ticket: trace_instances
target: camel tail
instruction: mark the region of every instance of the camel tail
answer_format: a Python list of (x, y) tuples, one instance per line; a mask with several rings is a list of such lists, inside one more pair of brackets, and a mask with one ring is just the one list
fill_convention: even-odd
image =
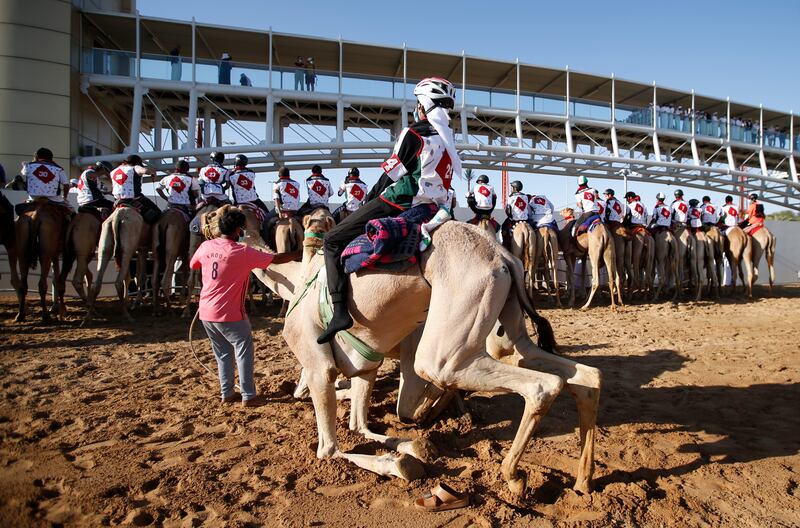
[(522, 308), (534, 323), (538, 336), (538, 347), (550, 353), (555, 353), (557, 345), (552, 327), (548, 320), (537, 313), (532, 300), (528, 295), (524, 286), (524, 272), (517, 259), (508, 259), (506, 263), (512, 274), (513, 287), (515, 288), (516, 294)]
[(61, 279), (66, 280), (76, 258), (75, 249), (71, 239), (73, 228), (73, 222), (70, 222), (67, 228), (65, 240), (63, 259), (61, 274)]
[(113, 254), (117, 270), (121, 269), (122, 257), (122, 252), (123, 252), (121, 240), (121, 236), (123, 220), (121, 219), (120, 215), (115, 215), (112, 221), (112, 225), (111, 226), (114, 238), (114, 252)]
[(30, 219), (27, 241), (25, 249), (25, 253), (30, 271), (36, 269), (39, 252), (39, 234), (40, 224), (37, 213), (35, 211)]

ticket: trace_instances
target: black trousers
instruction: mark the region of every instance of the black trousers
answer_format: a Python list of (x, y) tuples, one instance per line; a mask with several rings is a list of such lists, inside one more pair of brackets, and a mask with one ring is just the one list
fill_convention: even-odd
[(348, 216), (325, 235), (323, 246), (324, 246), (326, 272), (329, 291), (333, 302), (342, 302), (346, 300), (347, 292), (346, 288), (347, 284), (343, 266), (340, 259), (341, 254), (348, 244), (358, 236), (364, 233), (364, 228), (369, 221), (377, 218), (394, 217), (401, 213), (401, 210), (378, 198), (372, 200)]

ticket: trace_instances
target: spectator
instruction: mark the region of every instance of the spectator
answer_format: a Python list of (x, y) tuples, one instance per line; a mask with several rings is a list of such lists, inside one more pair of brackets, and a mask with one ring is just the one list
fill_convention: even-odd
[(313, 57), (308, 57), (305, 68), (305, 83), (307, 91), (315, 91), (316, 75), (315, 71), (315, 67)]
[(223, 236), (203, 242), (190, 261), (190, 268), (202, 270), (202, 287), (199, 304), (199, 317), (210, 339), (217, 362), (222, 402), (227, 403), (237, 401), (240, 397), (234, 393), (234, 363), (238, 369), (242, 407), (254, 407), (263, 403), (257, 398), (253, 371), (254, 351), (251, 327), (245, 309), (244, 303), (251, 270), (255, 268), (266, 268), (271, 264), (285, 263), (299, 258), (302, 252), (275, 254), (266, 253), (237, 243), (245, 225), (245, 215), (238, 211), (228, 211), (219, 219), (219, 229)]
[(219, 65), (218, 78), (218, 84), (224, 84), (229, 85), (231, 84), (231, 80), (232, 60), (230, 54), (227, 52), (223, 52)]
[(240, 85), (243, 86), (248, 86), (248, 87), (252, 86), (252, 83), (250, 79), (245, 73), (241, 73), (240, 78)]
[(294, 90), (299, 91), (304, 90), (305, 63), (302, 57), (298, 56), (294, 64), (295, 68), (294, 75)]
[(181, 80), (182, 74), (182, 60), (180, 56), (181, 48), (180, 44), (170, 51), (171, 75), (171, 80)]

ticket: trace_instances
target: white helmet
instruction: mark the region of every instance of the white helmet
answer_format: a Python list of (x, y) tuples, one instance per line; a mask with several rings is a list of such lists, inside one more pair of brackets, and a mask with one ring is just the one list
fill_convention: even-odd
[(443, 78), (435, 77), (429, 77), (421, 81), (416, 85), (413, 93), (416, 96), (424, 95), (431, 99), (435, 106), (441, 106), (450, 109), (454, 108), (455, 102), (455, 88), (449, 81)]
[(656, 198), (659, 200), (665, 200), (666, 197), (664, 193), (660, 192), (658, 194), (657, 192)]
[(578, 177), (578, 185), (588, 185), (588, 178), (584, 175), (582, 175)]

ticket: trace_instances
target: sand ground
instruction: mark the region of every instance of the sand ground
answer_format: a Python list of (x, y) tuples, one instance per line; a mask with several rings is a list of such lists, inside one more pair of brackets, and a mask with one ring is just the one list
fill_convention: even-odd
[[(465, 399), (469, 417), (453, 409), (427, 428), (402, 424), (393, 415), (398, 385), (396, 363), (389, 361), (382, 367), (370, 413), (376, 432), (425, 437), (436, 445), (441, 457), (426, 466), (428, 478), (411, 483), (380, 478), (340, 461), (316, 460), (316, 430), (311, 402), (294, 400), (289, 393), (300, 369), (280, 336), (281, 324), (271, 309), (254, 316), (257, 386), (270, 402), (257, 410), (219, 404), (216, 388), (191, 355), (186, 339), (188, 322), (175, 317), (139, 313), (137, 324), (122, 323), (112, 303), (102, 303), (101, 311), (108, 319), (80, 329), (80, 306), (72, 301), (68, 320), (60, 325), (11, 322), (15, 308), (8, 296), (0, 302), (0, 526), (68, 525), (428, 527), (505, 526), (800, 526), (800, 287), (778, 289), (777, 296), (750, 303), (736, 302), (628, 306), (616, 314), (603, 307), (586, 312), (546, 309), (565, 355), (601, 369), (605, 379), (597, 434), (595, 492), (584, 497), (570, 490), (578, 457), (577, 413), (567, 392), (559, 396), (530, 444), (520, 466), (528, 472), (529, 492), (521, 502), (511, 502), (499, 475), (500, 461), (510, 445), (523, 404), (518, 396), (473, 393)], [(439, 479), (473, 494), (474, 507), (438, 514), (417, 512), (410, 504)], [(344, 449), (373, 454), (381, 449), (346, 431), (349, 403), (339, 403), (339, 440)], [(207, 340), (198, 341), (204, 362), (214, 367)]]

